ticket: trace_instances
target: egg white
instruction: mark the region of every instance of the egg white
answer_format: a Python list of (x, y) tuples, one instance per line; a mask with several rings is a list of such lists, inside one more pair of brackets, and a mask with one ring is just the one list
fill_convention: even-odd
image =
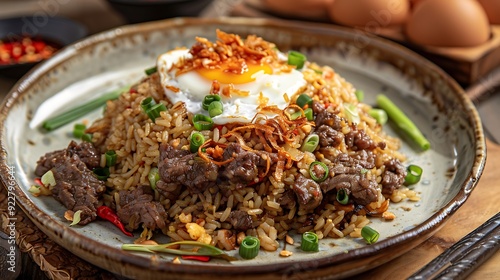
[[(234, 122), (249, 123), (259, 111), (259, 95), (267, 99), (267, 106), (274, 105), (281, 109), (286, 108), (289, 104), (290, 98), (306, 86), (306, 82), (301, 71), (295, 69), (290, 72), (281, 72), (277, 69), (273, 69), (274, 74), (266, 74), (262, 71), (258, 72), (253, 75), (254, 81), (243, 84), (234, 84), (233, 87), (241, 91), (247, 91), (249, 96), (241, 96), (234, 93), (230, 98), (221, 94), (221, 100), (225, 109), (222, 114), (212, 118), (215, 124), (224, 124)], [(208, 112), (202, 109), (201, 103), (205, 96), (209, 94), (212, 85), (212, 81), (207, 79), (196, 72), (192, 71), (176, 76), (176, 69), (171, 67), (181, 59), (190, 59), (192, 56), (187, 49), (169, 51), (159, 56), (157, 62), (157, 66), (161, 81), (162, 86), (168, 99), (173, 103), (184, 102), (188, 111), (194, 114), (203, 114), (208, 115)], [(168, 87), (173, 87), (179, 89), (176, 93)], [(228, 85), (220, 83), (221, 89)]]

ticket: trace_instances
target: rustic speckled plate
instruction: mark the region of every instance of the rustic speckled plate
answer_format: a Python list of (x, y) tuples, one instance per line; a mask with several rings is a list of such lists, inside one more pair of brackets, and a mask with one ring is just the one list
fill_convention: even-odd
[[(27, 214), (49, 237), (83, 259), (120, 275), (143, 279), (157, 279), (161, 277), (184, 279), (216, 278), (221, 279), (253, 279), (257, 277), (275, 279), (293, 276), (299, 278), (339, 278), (355, 274), (389, 261), (416, 246), (437, 231), (466, 200), (478, 181), (485, 163), (486, 151), (482, 128), (476, 110), (461, 88), (441, 70), (421, 57), (395, 44), (355, 31), (322, 25), (265, 20), (232, 18), (228, 19), (175, 19), (119, 28), (93, 36), (68, 47), (24, 77), (12, 90), (2, 104), (0, 117), (1, 147), (0, 174), (6, 187), (15, 194), (18, 204)], [(60, 109), (85, 100), (93, 95), (136, 81), (143, 75), (143, 70), (154, 64), (157, 55), (172, 48), (192, 45), (195, 36), (204, 36), (214, 40), (216, 28), (243, 35), (256, 34), (276, 43), (281, 50), (295, 49), (307, 54), (309, 60), (332, 66), (357, 88), (365, 91), (366, 102), (374, 104), (374, 94), (382, 92), (391, 97), (416, 123), (431, 142), (432, 150), (423, 153), (405, 142), (403, 150), (409, 157), (409, 162), (424, 167), (424, 178), (415, 188), (421, 195), (421, 201), (392, 204), (392, 210), (398, 218), (390, 223), (373, 218), (373, 226), (382, 234), (378, 243), (369, 246), (356, 239), (328, 239), (321, 241), (319, 253), (302, 253), (290, 245), (286, 248), (295, 252), (293, 256), (286, 258), (279, 257), (278, 252), (262, 253), (255, 259), (248, 261), (239, 260), (234, 262), (216, 261), (201, 263), (183, 261), (181, 265), (172, 263), (172, 256), (151, 257), (122, 251), (119, 245), (132, 241), (106, 222), (96, 221), (84, 227), (69, 227), (63, 216), (65, 209), (51, 197), (34, 197), (27, 191), (33, 181), (36, 161), (44, 153), (65, 147), (70, 139), (71, 124), (51, 133), (44, 133), (39, 128), (41, 120)], [(97, 112), (85, 118), (90, 119), (98, 117)], [(397, 133), (387, 124), (389, 134)]]

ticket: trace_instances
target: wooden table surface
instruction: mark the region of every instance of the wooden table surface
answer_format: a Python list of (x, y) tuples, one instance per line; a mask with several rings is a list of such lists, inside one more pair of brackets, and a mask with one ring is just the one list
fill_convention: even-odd
[[(487, 146), (488, 155), (485, 170), (476, 188), (466, 202), (435, 235), (414, 249), (390, 262), (353, 278), (354, 279), (405, 279), (474, 229), (500, 211), (500, 205), (498, 201), (500, 189), (500, 146), (488, 141)], [(22, 270), (23, 279), (42, 279), (42, 277), (52, 279), (69, 279), (82, 278), (112, 279), (117, 277), (80, 259), (55, 243), (36, 227), (21, 211), (17, 208), (16, 240), (23, 257)], [(105, 14), (112, 16), (99, 18), (108, 21), (104, 24), (98, 25), (98, 21), (83, 16), (77, 11), (84, 11), (87, 15), (96, 13), (88, 6), (83, 9), (71, 5), (69, 1), (61, 10), (71, 17), (87, 21), (91, 34), (123, 23), (121, 18), (108, 10)], [(469, 279), (500, 279), (500, 251), (469, 275)], [(5, 232), (8, 222), (8, 217), (6, 213), (7, 203), (5, 188), (1, 187), (0, 196), (0, 216), (1, 228)], [(0, 99), (5, 96), (14, 81), (0, 77)], [(109, 9), (102, 1), (92, 0), (85, 2), (99, 9), (101, 16), (104, 10)], [(23, 2), (23, 10), (29, 1), (9, 1), (14, 5), (11, 11), (17, 12), (21, 11), (20, 3)], [(7, 14), (7, 9), (0, 9), (0, 16)], [(39, 1), (31, 1), (34, 10), (37, 6)], [(236, 0), (218, 1), (228, 3)], [(223, 8), (226, 6), (221, 4), (216, 7)]]

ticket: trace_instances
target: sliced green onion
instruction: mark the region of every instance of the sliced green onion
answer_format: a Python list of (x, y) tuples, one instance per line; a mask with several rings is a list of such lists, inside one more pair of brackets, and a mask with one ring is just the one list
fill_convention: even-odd
[(304, 251), (311, 252), (315, 252), (319, 251), (319, 243), (317, 234), (312, 232), (305, 232), (302, 234), (301, 243), (301, 249)]
[(205, 138), (204, 137), (201, 133), (197, 132), (196, 132), (191, 135), (190, 144), (190, 151), (193, 153), (198, 152), (199, 147), (205, 142)]
[(121, 93), (130, 88), (130, 86), (127, 86), (105, 94), (89, 102), (77, 107), (71, 109), (61, 114), (51, 118), (43, 122), (42, 127), (48, 131), (51, 131), (82, 117), (96, 109), (106, 104), (106, 101), (116, 99), (121, 95)]
[(195, 114), (193, 118), (193, 126), (194, 126), (196, 130), (200, 131), (205, 130), (209, 130), (213, 127), (214, 123), (212, 119), (208, 116), (207, 116), (200, 114)]
[(385, 110), (389, 118), (394, 121), (398, 128), (402, 131), (424, 151), (430, 149), (430, 143), (412, 121), (392, 102), (389, 98), (382, 94), (377, 96), (377, 102), (378, 106)]
[(104, 181), (108, 178), (110, 174), (109, 169), (108, 167), (105, 167), (101, 168), (95, 168), (93, 171), (93, 172), (99, 180)]
[(316, 134), (311, 134), (307, 136), (302, 145), (301, 150), (302, 151), (314, 152), (317, 147), (319, 143), (319, 136)]
[(28, 190), (28, 191), (36, 196), (39, 196), (41, 192), (40, 186), (32, 185), (31, 186)]
[(288, 64), (291, 65), (296, 66), (296, 69), (300, 69), (303, 68), (304, 64), (305, 63), (307, 59), (305, 55), (297, 51), (289, 51), (288, 54)]
[(165, 111), (167, 110), (166, 106), (162, 103), (159, 103), (154, 105), (146, 111), (146, 113), (153, 122), (159, 117), (160, 117), (160, 112)]
[(361, 235), (366, 242), (367, 244), (371, 244), (375, 243), (379, 239), (379, 235), (380, 235), (377, 231), (372, 228), (368, 226), (364, 226), (361, 231)]
[(56, 185), (56, 181), (53, 172), (50, 170), (48, 171), (42, 175), (41, 179), (40, 179), (43, 185), (51, 190)]
[(208, 107), (208, 110), (210, 117), (214, 117), (219, 115), (223, 113), (223, 105), (221, 101), (214, 101), (210, 103)]
[(251, 259), (255, 258), (258, 254), (260, 249), (260, 241), (257, 237), (251, 236), (246, 236), (241, 243), (239, 249), (239, 254), (242, 258), (247, 259)]
[[(317, 182), (321, 182), (325, 181), (328, 177), (329, 173), (329, 170), (327, 166), (323, 162), (315, 161), (311, 163), (309, 167), (309, 173), (312, 179)], [(317, 176), (317, 170), (318, 171), (316, 166), (320, 166), (320, 170), (319, 170), (321, 174), (318, 174), (318, 175), (322, 175), (319, 177)]]
[(215, 101), (220, 101), (221, 99), (221, 97), (219, 95), (215, 94), (209, 94), (204, 97), (202, 104), (202, 108), (205, 110), (209, 110), (209, 108), (208, 108), (210, 104), (211, 103)]
[(290, 115), (290, 119), (293, 120), (295, 120), (302, 116), (302, 112), (301, 111), (297, 111)]
[(368, 111), (368, 114), (376, 120), (379, 124), (383, 125), (387, 122), (388, 118), (387, 114), (384, 110), (380, 109), (377, 109), (373, 108)]
[(117, 155), (115, 151), (113, 150), (108, 150), (105, 154), (106, 162), (106, 166), (109, 167), (114, 166), (116, 163)]
[(144, 112), (146, 112), (155, 105), (156, 105), (156, 101), (151, 97), (147, 97), (141, 101), (141, 108), (142, 108)]
[(313, 121), (314, 119), (313, 111), (312, 108), (306, 108), (304, 111), (304, 113), (308, 121)]
[(72, 226), (77, 225), (81, 220), (81, 216), (82, 210), (76, 210), (78, 211), (74, 212), (72, 219), (73, 219), (71, 224), (69, 225)]
[(304, 108), (305, 108), (307, 104), (308, 107), (311, 107), (313, 102), (312, 98), (308, 95), (306, 94), (303, 94), (299, 95), (296, 101), (296, 103), (299, 107)]
[(407, 176), (406, 174), (404, 185), (408, 186), (411, 185), (418, 183), (420, 181), (423, 171), (424, 170), (420, 167), (416, 165), (409, 165), (407, 168)]
[(357, 106), (353, 104), (349, 103), (344, 103), (345, 113), (347, 120), (352, 123), (360, 123), (360, 119)]
[(148, 75), (148, 76), (157, 72), (157, 67), (156, 66), (146, 69), (145, 70), (145, 74)]
[(89, 133), (85, 133), (87, 134), (83, 134), (81, 138), (83, 141), (88, 142), (92, 142), (92, 139), (93, 135)]
[(341, 204), (346, 205), (348, 203), (349, 199), (349, 197), (346, 190), (343, 188), (342, 188), (337, 191), (336, 200)]
[(151, 168), (148, 174), (148, 179), (150, 183), (151, 188), (154, 190), (156, 190), (156, 184), (160, 179), (159, 169), (156, 167), (152, 167), (154, 168)]
[(86, 126), (83, 124), (75, 124), (74, 127), (73, 132), (73, 136), (78, 139), (81, 139), (82, 137), (85, 133)]
[(364, 99), (364, 91), (360, 90), (356, 90), (355, 93), (356, 97), (359, 102), (362, 102)]

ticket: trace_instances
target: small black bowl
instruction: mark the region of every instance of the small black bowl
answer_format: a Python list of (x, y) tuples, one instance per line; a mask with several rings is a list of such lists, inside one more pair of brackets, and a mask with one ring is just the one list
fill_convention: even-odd
[(125, 19), (130, 23), (135, 23), (151, 21), (175, 17), (191, 17), (198, 16), (200, 12), (210, 4), (213, 0), (107, 0), (114, 9), (124, 16)]
[[(79, 23), (69, 19), (61, 17), (51, 17), (45, 14), (39, 15), (29, 15), (10, 18), (0, 19), (0, 38), (3, 42), (18, 41), (24, 37), (36, 38), (53, 44), (59, 47), (63, 47), (83, 38), (87, 35), (87, 28)], [(0, 64), (0, 75), (12, 78), (19, 78), (22, 76), (40, 61), (35, 62), (4, 64)]]

